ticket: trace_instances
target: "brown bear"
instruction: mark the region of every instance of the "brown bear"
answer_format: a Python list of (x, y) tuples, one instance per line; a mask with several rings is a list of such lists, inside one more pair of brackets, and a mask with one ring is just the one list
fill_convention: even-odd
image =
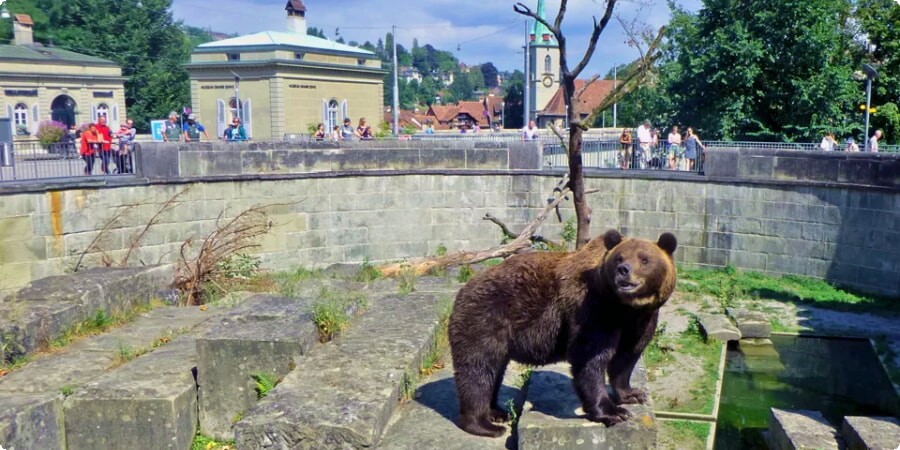
[[(475, 435), (497, 437), (505, 433), (505, 427), (491, 423), (509, 419), (496, 400), (505, 370), (510, 360), (532, 365), (542, 365), (566, 360), (571, 364), (574, 385), (587, 419), (611, 426), (626, 419), (629, 413), (618, 404), (645, 403), (646, 394), (629, 386), (632, 371), (656, 329), (659, 309), (673, 292), (677, 279), (672, 257), (678, 242), (672, 233), (663, 233), (656, 242), (624, 238), (615, 230), (610, 230), (574, 253), (538, 252), (516, 255), (476, 276), (458, 292), (449, 323), (449, 338), (460, 410), (459, 427)], [(606, 374), (614, 390), (616, 399), (610, 398), (605, 388)]]

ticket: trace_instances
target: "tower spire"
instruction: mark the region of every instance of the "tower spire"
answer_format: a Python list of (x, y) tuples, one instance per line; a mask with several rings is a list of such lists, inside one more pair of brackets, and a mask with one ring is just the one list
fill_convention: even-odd
[[(555, 39), (548, 28), (543, 24), (536, 20), (530, 38), (532, 44), (542, 45), (555, 45)], [(538, 0), (537, 9), (536, 14), (546, 21), (546, 17), (544, 4), (544, 0)]]

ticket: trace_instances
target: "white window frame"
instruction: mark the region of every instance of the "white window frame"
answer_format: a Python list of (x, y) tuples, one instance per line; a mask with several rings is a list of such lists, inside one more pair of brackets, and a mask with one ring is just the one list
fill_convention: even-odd
[(14, 130), (18, 130), (22, 124), (27, 129), (29, 122), (29, 110), (28, 106), (24, 103), (17, 103), (13, 109), (13, 124)]
[(552, 59), (550, 55), (546, 55), (544, 59), (544, 72), (547, 73), (552, 73)]

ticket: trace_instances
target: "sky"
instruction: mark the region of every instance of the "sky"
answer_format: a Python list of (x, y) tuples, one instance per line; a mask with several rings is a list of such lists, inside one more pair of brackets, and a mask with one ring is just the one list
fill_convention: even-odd
[[(415, 37), (420, 45), (430, 44), (441, 50), (452, 51), (461, 62), (471, 65), (491, 62), (501, 71), (523, 70), (524, 62), (522, 52), (525, 39), (525, 18), (513, 11), (514, 0), (419, 0), (415, 2), (392, 0), (303, 0), (307, 8), (307, 24), (324, 30), (327, 38), (336, 39), (335, 31), (347, 41), (376, 41), (397, 26), (398, 43), (409, 49)], [(217, 32), (247, 34), (263, 31), (286, 31), (285, 0), (217, 0), (213, 9), (208, 0), (173, 0), (172, 10), (174, 18), (192, 26), (207, 28)], [(562, 28), (567, 40), (570, 68), (580, 61), (585, 51), (593, 23), (591, 16), (601, 17), (605, 8), (605, 0), (570, 0)], [(591, 62), (582, 74), (583, 79), (595, 74), (604, 74), (614, 66), (627, 63), (637, 58), (638, 50), (629, 46), (621, 25), (613, 18), (600, 38)], [(638, 20), (655, 29), (668, 22), (670, 14), (665, 0), (618, 0), (616, 12), (626, 24)], [(547, 19), (552, 23), (559, 8), (559, 0), (546, 0)], [(700, 8), (701, 0), (680, 0), (680, 4), (690, 12)], [(522, 0), (529, 8), (536, 9), (537, 0)]]

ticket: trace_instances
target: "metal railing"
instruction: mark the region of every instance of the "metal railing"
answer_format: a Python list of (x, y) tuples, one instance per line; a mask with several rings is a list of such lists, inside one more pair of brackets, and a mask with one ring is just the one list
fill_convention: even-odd
[[(644, 148), (636, 144), (624, 146), (616, 140), (585, 140), (582, 144), (582, 160), (584, 168), (628, 170), (665, 170), (691, 172), (702, 172), (702, 161), (699, 154), (696, 158), (685, 158), (684, 147), (661, 145), (657, 147)], [(558, 143), (544, 145), (543, 152), (544, 168), (558, 167), (568, 168), (568, 158), (566, 148)]]
[(107, 176), (132, 176), (135, 171), (134, 153), (139, 150), (140, 145), (136, 143), (129, 144), (123, 152), (119, 153), (119, 144), (114, 142), (110, 151), (97, 150), (94, 156), (84, 158), (79, 152), (80, 142), (56, 143), (45, 146), (36, 141), (18, 141), (11, 144), (7, 143), (0, 144), (0, 182), (64, 178), (98, 175)]

